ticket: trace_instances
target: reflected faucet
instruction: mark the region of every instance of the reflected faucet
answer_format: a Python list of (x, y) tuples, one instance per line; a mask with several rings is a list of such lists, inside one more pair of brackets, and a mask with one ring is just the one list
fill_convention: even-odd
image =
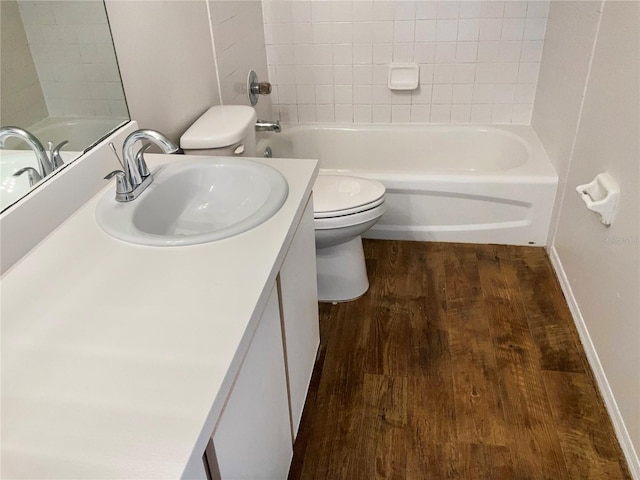
[(6, 139), (13, 137), (23, 140), (34, 152), (37, 157), (40, 177), (43, 178), (52, 173), (53, 169), (52, 165), (42, 144), (35, 136), (26, 130), (16, 127), (8, 126), (0, 128), (0, 147), (4, 147)]
[[(153, 143), (157, 146), (166, 154), (178, 153), (182, 150), (177, 145), (159, 132), (149, 129), (141, 129), (130, 134), (125, 140), (123, 144), (123, 160), (120, 160), (113, 144), (109, 144), (122, 166), (124, 170), (117, 170), (108, 174), (105, 179), (116, 177), (116, 200), (123, 202), (131, 201), (138, 197), (153, 181), (153, 177), (149, 171), (144, 158), (144, 153)], [(135, 145), (138, 140), (149, 142), (144, 144), (141, 148), (136, 151)]]
[(23, 175), (21, 174), (27, 173), (28, 176), (29, 186), (32, 187), (36, 184), (42, 180), (42, 176), (38, 172), (38, 171), (31, 167), (24, 167), (15, 172), (13, 176), (17, 177)]

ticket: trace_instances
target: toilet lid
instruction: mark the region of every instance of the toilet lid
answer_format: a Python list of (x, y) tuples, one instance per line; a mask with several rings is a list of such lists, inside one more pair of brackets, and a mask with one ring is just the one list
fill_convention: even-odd
[(314, 209), (314, 218), (323, 218), (349, 214), (375, 207), (384, 201), (385, 187), (380, 182), (356, 177), (339, 175), (327, 175), (319, 174), (313, 187)]

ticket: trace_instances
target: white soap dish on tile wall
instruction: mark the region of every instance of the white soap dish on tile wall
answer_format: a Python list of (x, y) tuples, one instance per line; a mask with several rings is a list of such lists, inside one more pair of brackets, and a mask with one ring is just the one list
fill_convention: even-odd
[(388, 84), (388, 88), (392, 90), (414, 90), (418, 88), (419, 82), (419, 66), (416, 64), (389, 64)]

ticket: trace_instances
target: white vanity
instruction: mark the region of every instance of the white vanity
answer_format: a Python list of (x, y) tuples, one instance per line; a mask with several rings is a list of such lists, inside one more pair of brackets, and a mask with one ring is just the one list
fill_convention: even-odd
[[(92, 198), (2, 277), (2, 473), (8, 478), (216, 478), (285, 479), (319, 342), (313, 216), (311, 189), (318, 169), (315, 160), (256, 159), (276, 168), (288, 180), (288, 199), (273, 217), (253, 229), (233, 237), (209, 243), (175, 247), (146, 247), (120, 241), (104, 233), (95, 221), (96, 207), (105, 190), (113, 191), (113, 184)], [(187, 160), (187, 156), (148, 155), (149, 167)]]

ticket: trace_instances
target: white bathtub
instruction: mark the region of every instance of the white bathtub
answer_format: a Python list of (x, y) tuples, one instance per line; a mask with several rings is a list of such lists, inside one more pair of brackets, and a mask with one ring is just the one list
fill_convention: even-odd
[(343, 126), (314, 124), (310, 125), (283, 125), (283, 133), (270, 135), (258, 143), (258, 154), (262, 155), (267, 147), (271, 147), (274, 157), (319, 159), (321, 172), (349, 174), (381, 181), (387, 188), (386, 202), (387, 211), (378, 224), (367, 233), (368, 238), (528, 245), (542, 245), (546, 243), (558, 178), (543, 148), (530, 126), (471, 126), (355, 125)]

